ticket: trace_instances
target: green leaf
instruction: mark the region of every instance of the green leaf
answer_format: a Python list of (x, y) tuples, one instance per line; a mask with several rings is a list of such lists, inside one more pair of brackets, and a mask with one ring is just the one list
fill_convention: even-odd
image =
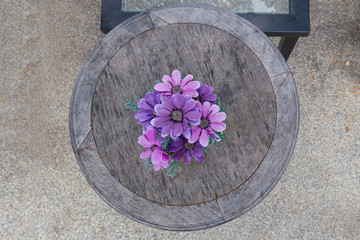
[(220, 142), (226, 139), (226, 135), (225, 131), (221, 132), (216, 132), (217, 136), (218, 134), (218, 139), (217, 137), (215, 141), (218, 142)]
[(161, 148), (165, 150), (169, 147), (172, 141), (172, 139), (170, 135), (165, 139), (166, 140), (161, 141), (162, 145)]
[(148, 167), (148, 170), (150, 173), (153, 169), (153, 162), (152, 164), (151, 159), (149, 159), (147, 163), (143, 164)]
[(169, 166), (168, 171), (166, 175), (171, 177), (176, 176), (176, 174), (180, 172), (180, 166), (179, 162), (174, 160), (174, 161), (171, 162)]
[(202, 149), (205, 154), (207, 153), (207, 147), (205, 147), (203, 148)]
[(217, 103), (218, 103), (219, 108), (220, 106), (220, 112), (225, 112), (225, 110), (228, 106), (228, 104), (223, 105), (220, 100), (220, 97), (216, 98), (218, 99)]
[(128, 100), (126, 101), (125, 106), (126, 109), (129, 109), (135, 112), (139, 111), (140, 110), (138, 106), (137, 105), (138, 101), (139, 101), (137, 97), (135, 95), (134, 98), (136, 102), (137, 103), (134, 103)]

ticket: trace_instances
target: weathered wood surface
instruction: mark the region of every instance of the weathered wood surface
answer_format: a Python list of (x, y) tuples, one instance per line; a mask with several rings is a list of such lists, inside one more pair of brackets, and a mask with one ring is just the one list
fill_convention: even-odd
[(130, 19), (122, 24), (122, 27), (117, 30), (117, 34), (109, 34), (104, 37), (90, 54), (83, 66), (78, 76), (72, 96), (69, 117), (69, 122), (70, 134), (72, 145), (74, 152), (80, 146), (90, 130), (91, 120), (91, 102), (97, 81), (103, 69), (110, 59), (120, 48), (123, 45), (136, 36), (153, 28), (153, 24), (149, 15), (145, 13), (137, 16), (136, 21)]
[(259, 167), (251, 177), (241, 186), (234, 191), (219, 199), (218, 202), (224, 217), (227, 221), (233, 219), (239, 215), (247, 211), (256, 205), (260, 201), (273, 189), (285, 170), (295, 146), (298, 131), (299, 117), (299, 109), (297, 93), (293, 79), (290, 73), (288, 74), (276, 95), (277, 109), (277, 118), (275, 135), (270, 148), (264, 159)]
[[(70, 108), (70, 129), (72, 144), (82, 170), (91, 185), (102, 198), (118, 211), (135, 220), (155, 227), (172, 230), (195, 230), (214, 226), (228, 221), (246, 212), (264, 198), (278, 182), (290, 159), (297, 138), (299, 109), (295, 85), (286, 62), (271, 41), (253, 25), (233, 14), (212, 7), (190, 4), (164, 7), (146, 12), (120, 25), (107, 35), (91, 53), (77, 79)], [(137, 143), (137, 138), (141, 133), (141, 128), (133, 118), (134, 114), (123, 108), (124, 100), (133, 96), (143, 96), (154, 84), (155, 79), (169, 73), (176, 68), (184, 74), (190, 73), (205, 83), (214, 86), (217, 95), (230, 105), (227, 110), (227, 141), (215, 144), (206, 157), (206, 163), (202, 164), (193, 161), (183, 168), (181, 175), (173, 179), (165, 178), (163, 172), (147, 173), (143, 166), (143, 160), (137, 157), (143, 149)]]
[(268, 72), (270, 78), (285, 72), (290, 72), (288, 65), (281, 54), (273, 43), (263, 32), (246, 20), (240, 17), (235, 17), (235, 15), (225, 11), (207, 5), (193, 4), (179, 4), (175, 5), (170, 5), (163, 7), (150, 10), (150, 15), (153, 21), (154, 27), (182, 23), (188, 23), (192, 24), (197, 23), (212, 26), (220, 29), (228, 33), (242, 41), (260, 58), (262, 63)]
[(131, 191), (118, 182), (115, 178), (110, 175), (99, 154), (94, 139), (92, 130), (88, 135), (76, 153), (77, 159), (89, 183), (102, 198), (110, 205), (125, 215), (133, 219), (154, 227), (159, 227), (170, 230), (179, 230), (191, 228), (196, 229), (204, 228), (204, 226), (209, 227), (224, 223), (219, 207), (216, 201), (211, 202), (199, 205), (185, 206), (171, 206), (164, 204), (155, 203), (144, 198)]
[[(258, 167), (268, 150), (274, 133), (276, 117), (275, 95), (270, 80), (264, 67), (250, 49), (240, 41), (229, 34), (210, 26), (195, 24), (177, 24), (154, 29), (143, 34), (122, 47), (109, 62), (99, 80), (94, 95), (92, 113), (92, 122), (95, 140), (104, 162), (113, 176), (133, 192), (150, 200), (171, 205), (193, 205), (217, 199), (238, 187), (251, 176)], [(170, 178), (166, 176), (166, 171), (148, 172), (139, 156), (143, 148), (136, 142), (142, 133), (142, 128), (134, 118), (134, 113), (125, 108), (124, 103), (135, 96), (144, 96), (146, 92), (154, 86), (155, 80), (160, 78), (165, 74), (170, 74), (176, 68), (185, 75), (192, 74), (195, 80), (201, 80), (204, 84), (214, 86), (216, 95), (227, 105), (227, 140), (219, 144), (215, 144), (206, 155), (204, 165), (193, 160), (191, 164), (182, 167), (182, 172), (178, 177)]]

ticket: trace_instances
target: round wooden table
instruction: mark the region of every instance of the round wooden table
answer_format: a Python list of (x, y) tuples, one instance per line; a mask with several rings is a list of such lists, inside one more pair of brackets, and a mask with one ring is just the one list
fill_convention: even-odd
[[(184, 4), (158, 8), (142, 13), (118, 26), (101, 40), (87, 59), (77, 79), (70, 106), (70, 130), (73, 149), (86, 179), (103, 200), (125, 216), (147, 225), (167, 230), (197, 230), (215, 226), (229, 221), (243, 214), (264, 199), (280, 179), (289, 161), (296, 142), (299, 120), (299, 108), (296, 88), (290, 70), (282, 56), (269, 38), (253, 25), (234, 14), (212, 7), (200, 5)], [(176, 68), (184, 75), (190, 74), (205, 84), (213, 86), (218, 97), (227, 105), (226, 140), (213, 146), (207, 153), (203, 164), (193, 160), (188, 166), (181, 163), (182, 171), (175, 177), (167, 177), (165, 171), (148, 171), (139, 155), (143, 149), (137, 142), (143, 128), (134, 117), (134, 113), (124, 108), (126, 100), (144, 96), (164, 74), (170, 74)]]

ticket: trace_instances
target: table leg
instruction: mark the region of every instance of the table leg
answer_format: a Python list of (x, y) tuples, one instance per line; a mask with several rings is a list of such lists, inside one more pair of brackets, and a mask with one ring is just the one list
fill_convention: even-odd
[(280, 51), (283, 55), (286, 61), (287, 61), (290, 55), (294, 48), (297, 41), (298, 41), (299, 37), (281, 37), (281, 39), (278, 47)]

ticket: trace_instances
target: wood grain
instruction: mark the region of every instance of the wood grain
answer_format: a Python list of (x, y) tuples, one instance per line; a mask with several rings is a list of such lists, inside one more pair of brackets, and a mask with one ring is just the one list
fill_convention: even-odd
[(157, 20), (153, 22), (155, 28), (164, 25), (164, 23), (170, 24), (181, 23), (195, 23), (212, 26), (223, 30), (242, 41), (261, 59), (261, 61), (268, 73), (270, 78), (285, 72), (290, 72), (288, 65), (281, 54), (273, 43), (262, 31), (246, 20), (233, 14), (208, 5), (194, 4), (176, 4), (150, 10), (150, 15), (152, 19), (156, 18)]
[(139, 34), (154, 28), (151, 19), (148, 14), (144, 13), (137, 16), (136, 21), (132, 21), (132, 19), (125, 21), (117, 31), (117, 34), (109, 34), (104, 37), (90, 54), (83, 66), (80, 72), (76, 82), (72, 96), (69, 117), (69, 122), (70, 134), (72, 145), (74, 152), (78, 148), (87, 135), (90, 130), (91, 103), (96, 84), (103, 69), (110, 59), (120, 48), (120, 47)]
[[(90, 184), (103, 200), (122, 214), (147, 225), (168, 230), (198, 230), (218, 225), (240, 216), (260, 202), (276, 185), (290, 160), (296, 141), (299, 122), (299, 106), (295, 84), (285, 61), (273, 43), (256, 27), (234, 14), (209, 6), (189, 4), (181, 4), (154, 9), (136, 16), (121, 24), (102, 39), (86, 60), (76, 82), (71, 100), (69, 125), (72, 145), (82, 171)], [(165, 178), (163, 172), (149, 173), (143, 170), (142, 160), (136, 157), (142, 150), (136, 139), (128, 136), (141, 135), (141, 128), (133, 118), (133, 114), (123, 109), (124, 99), (144, 95), (147, 89), (152, 87), (155, 79), (169, 73), (177, 67), (184, 75), (190, 73), (200, 80), (215, 87), (216, 94), (229, 104), (227, 124), (228, 140), (211, 148), (203, 165), (194, 161), (183, 168), (181, 175), (172, 179)], [(132, 174), (137, 170), (144, 175)]]
[[(92, 113), (92, 122), (95, 140), (105, 164), (113, 176), (133, 192), (150, 200), (171, 205), (193, 205), (214, 200), (232, 191), (248, 179), (258, 167), (268, 150), (274, 133), (276, 117), (275, 95), (270, 80), (264, 67), (251, 50), (240, 41), (229, 34), (210, 26), (195, 24), (176, 24), (151, 30), (134, 39), (120, 49), (109, 62), (100, 78), (94, 94)], [(170, 74), (174, 69), (178, 69), (184, 74), (192, 74), (196, 80), (200, 80), (205, 84), (214, 86), (217, 95), (224, 103), (229, 104), (227, 111), (227, 141), (214, 145), (205, 158), (205, 165), (194, 161), (190, 164), (182, 167), (182, 172), (178, 177), (170, 178), (166, 176), (166, 171), (154, 172), (147, 172), (143, 160), (139, 158), (142, 148), (137, 141), (142, 132), (142, 128), (134, 118), (134, 113), (126, 109), (123, 103), (135, 96), (144, 96), (147, 91), (153, 87), (155, 80), (160, 78), (165, 74)]]
[(136, 194), (129, 190), (121, 184), (115, 178), (110, 175), (108, 170), (99, 155), (93, 136), (93, 132), (91, 130), (76, 153), (79, 165), (89, 183), (95, 190), (101, 198), (118, 211), (132, 219), (153, 227), (159, 227), (168, 230), (194, 230), (201, 229), (205, 227), (211, 227), (225, 222), (222, 216), (218, 205), (216, 201), (211, 202), (199, 205), (187, 206), (171, 206), (152, 202)]
[(277, 104), (277, 116), (276, 129), (273, 141), (270, 148), (263, 161), (255, 173), (241, 186), (232, 192), (218, 200), (222, 212), (226, 220), (231, 220), (246, 212), (262, 200), (275, 186), (281, 177), (287, 166), (295, 145), (298, 132), (299, 116), (299, 104), (295, 85), (293, 80), (291, 74), (288, 74), (276, 96)]

